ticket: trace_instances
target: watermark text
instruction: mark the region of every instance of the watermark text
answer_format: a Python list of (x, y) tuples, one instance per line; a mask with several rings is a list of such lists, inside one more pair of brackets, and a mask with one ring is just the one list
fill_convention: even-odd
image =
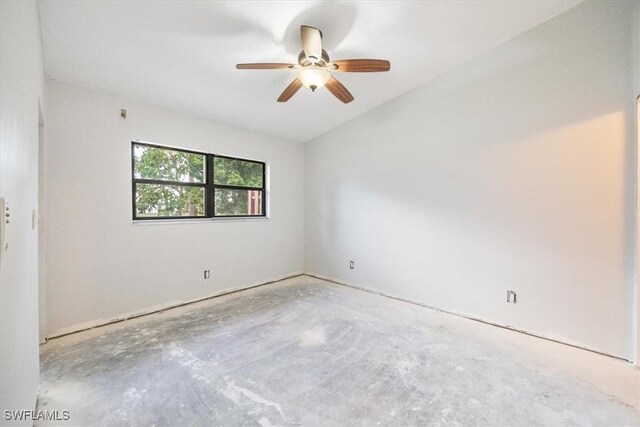
[(4, 410), (4, 420), (7, 421), (66, 421), (70, 419), (70, 411), (66, 410)]

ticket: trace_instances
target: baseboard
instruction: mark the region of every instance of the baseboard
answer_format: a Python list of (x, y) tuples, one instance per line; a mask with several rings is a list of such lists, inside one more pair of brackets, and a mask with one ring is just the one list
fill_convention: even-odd
[(101, 319), (74, 325), (59, 330), (47, 336), (41, 344), (53, 339), (100, 327), (133, 319), (199, 302), (218, 297), (266, 285), (304, 275), (303, 271), (295, 271), (285, 276), (247, 285), (224, 290), (216, 293), (194, 299), (181, 301), (175, 301), (146, 308), (107, 319)]
[(448, 314), (497, 327), (520, 333), (553, 342), (610, 357), (627, 362), (632, 363), (634, 361), (599, 350), (587, 347), (582, 345), (564, 341), (526, 330), (476, 317), (468, 314), (445, 309), (427, 304), (419, 301), (391, 294), (372, 288), (362, 286), (343, 281), (339, 279), (310, 272), (305, 272), (304, 275), (355, 289), (375, 294), (438, 311)]

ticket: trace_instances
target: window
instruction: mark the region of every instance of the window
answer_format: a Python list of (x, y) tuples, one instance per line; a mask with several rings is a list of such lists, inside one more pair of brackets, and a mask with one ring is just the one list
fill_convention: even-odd
[(216, 155), (137, 142), (132, 142), (132, 176), (133, 220), (140, 220), (207, 218), (226, 217), (266, 217), (266, 201), (265, 192), (266, 170), (265, 163), (257, 161)]
[(263, 201), (265, 172), (264, 163), (256, 162), (221, 156), (213, 156), (213, 167), (214, 209), (214, 216), (239, 216), (254, 215), (261, 216), (263, 212)]

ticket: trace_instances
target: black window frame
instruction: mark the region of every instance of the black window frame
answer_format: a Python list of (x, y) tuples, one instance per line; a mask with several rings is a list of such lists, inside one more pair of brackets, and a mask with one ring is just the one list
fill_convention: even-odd
[[(131, 141), (131, 148), (132, 209), (132, 217), (134, 221), (163, 221), (203, 219), (208, 220), (223, 218), (229, 219), (263, 218), (267, 218), (267, 167), (266, 162), (256, 160), (204, 152), (138, 141)], [(205, 162), (204, 182), (200, 183), (184, 182), (154, 179), (136, 178), (135, 173), (135, 146), (143, 146), (204, 156)], [(172, 185), (204, 188), (204, 216), (169, 216), (143, 217), (137, 216), (136, 201), (136, 184)], [(218, 184), (214, 183), (214, 158), (222, 158), (258, 164), (262, 165), (262, 187), (239, 186)], [(235, 190), (258, 191), (262, 192), (261, 215), (215, 215), (215, 192), (217, 188)]]

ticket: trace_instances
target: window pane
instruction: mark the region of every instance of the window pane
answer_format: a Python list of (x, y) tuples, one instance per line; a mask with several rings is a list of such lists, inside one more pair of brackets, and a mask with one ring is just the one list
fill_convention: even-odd
[(151, 179), (184, 182), (203, 183), (205, 179), (205, 155), (185, 152), (162, 148), (153, 147), (141, 145), (134, 145), (134, 177), (140, 179)]
[(199, 187), (168, 185), (146, 184), (138, 183), (136, 186), (136, 217), (168, 217), (191, 216), (204, 216), (205, 196), (205, 191), (204, 187)]
[(214, 183), (220, 185), (228, 185), (254, 187), (264, 188), (263, 177), (263, 172), (264, 164), (221, 157), (214, 157)]
[(262, 202), (263, 192), (255, 190), (243, 190), (215, 188), (215, 216), (248, 216), (263, 215), (262, 208)]

